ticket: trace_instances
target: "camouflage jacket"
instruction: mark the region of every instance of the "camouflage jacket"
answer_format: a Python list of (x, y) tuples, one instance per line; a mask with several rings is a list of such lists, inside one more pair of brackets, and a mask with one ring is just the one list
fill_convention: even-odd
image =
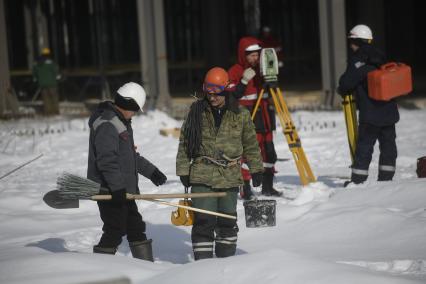
[[(182, 176), (189, 175), (191, 184), (203, 184), (215, 188), (230, 188), (239, 186), (243, 184), (239, 162), (227, 167), (221, 166), (208, 161), (201, 156), (209, 157), (218, 160), (223, 160), (227, 158), (235, 159), (243, 156), (247, 158), (248, 163), (251, 173), (262, 172), (263, 168), (262, 158), (256, 137), (255, 129), (249, 113), (244, 107), (238, 107), (234, 110), (227, 110), (223, 117), (219, 128), (215, 128), (214, 119), (210, 106), (202, 114), (202, 133), (200, 150), (198, 157), (190, 161), (186, 154), (184, 143), (183, 130), (181, 133), (178, 151), (176, 161), (176, 171), (178, 176)], [(185, 121), (182, 129), (184, 129)]]

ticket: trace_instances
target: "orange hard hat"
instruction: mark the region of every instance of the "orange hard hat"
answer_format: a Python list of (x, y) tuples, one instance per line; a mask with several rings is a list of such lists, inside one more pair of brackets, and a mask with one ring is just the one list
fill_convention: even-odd
[(227, 72), (222, 68), (218, 67), (213, 67), (215, 68), (210, 69), (207, 73), (204, 80), (203, 88), (205, 92), (210, 93), (218, 94), (224, 91), (224, 90), (229, 83), (229, 77)]

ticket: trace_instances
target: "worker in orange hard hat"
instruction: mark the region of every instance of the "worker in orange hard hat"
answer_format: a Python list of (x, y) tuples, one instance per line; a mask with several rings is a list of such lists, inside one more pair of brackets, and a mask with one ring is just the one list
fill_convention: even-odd
[[(242, 184), (240, 165), (241, 156), (244, 155), (250, 163), (253, 181), (257, 186), (261, 185), (263, 168), (261, 155), (256, 139), (256, 134), (249, 112), (244, 108), (240, 107), (235, 96), (228, 88), (229, 80), (227, 72), (222, 68), (216, 67), (209, 70), (206, 75), (203, 84), (204, 96), (192, 104), (187, 117), (183, 123), (176, 162), (176, 172), (185, 188), (191, 187), (191, 193), (212, 192), (227, 192), (226, 197), (215, 198), (215, 197), (192, 199), (193, 207), (237, 216), (236, 207), (239, 188)], [(225, 257), (234, 255), (236, 251), (238, 229), (236, 219), (230, 219), (194, 212), (194, 222), (191, 235), (194, 255), (195, 260), (212, 258), (214, 254), (218, 257)], [(233, 91), (244, 93), (245, 85), (241, 84)]]

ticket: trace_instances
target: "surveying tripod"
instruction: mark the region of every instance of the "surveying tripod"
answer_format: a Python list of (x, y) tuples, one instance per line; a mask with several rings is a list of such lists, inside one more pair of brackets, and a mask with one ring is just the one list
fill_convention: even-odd
[(343, 97), (342, 105), (344, 113), (349, 147), (352, 164), (354, 161), (355, 153), (356, 149), (356, 145), (358, 137), (358, 126), (356, 108), (356, 102), (352, 94), (348, 94)]
[(264, 85), (257, 100), (251, 116), (253, 121), (261, 101), (266, 88), (272, 98), (276, 112), (279, 118), (283, 131), (284, 136), (286, 137), (289, 148), (293, 156), (299, 175), (302, 185), (306, 185), (311, 182), (315, 182), (316, 179), (311, 169), (301, 144), (301, 142), (283, 97), (280, 89), (277, 85), (276, 77), (270, 78), (266, 77)]

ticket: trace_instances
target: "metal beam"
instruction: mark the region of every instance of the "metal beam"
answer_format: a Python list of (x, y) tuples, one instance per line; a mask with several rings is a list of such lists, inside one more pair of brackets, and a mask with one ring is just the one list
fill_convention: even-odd
[(155, 53), (156, 53), (157, 77), (157, 82), (158, 98), (156, 106), (157, 108), (162, 110), (166, 110), (170, 109), (171, 104), (171, 100), (169, 90), (168, 74), (166, 41), (165, 28), (164, 5), (164, 0), (158, 1), (153, 0), (154, 14), (154, 28), (155, 44), (156, 48)]
[(167, 56), (165, 39), (164, 14), (163, 1), (145, 0), (137, 0), (137, 4), (139, 36), (140, 62), (141, 66), (142, 86), (146, 89), (148, 96), (147, 105), (146, 109), (151, 109), (158, 108), (163, 109), (168, 108), (170, 101), (168, 83)]
[(345, 70), (347, 57), (347, 50), (345, 16), (345, 0), (327, 0), (329, 1), (318, 0), (319, 14), (320, 41), (321, 55), (322, 81), (322, 86), (324, 94), (324, 104), (327, 106), (337, 106), (339, 103), (339, 97), (336, 92), (336, 88), (338, 87), (338, 80), (340, 76)]
[(31, 13), (31, 8), (29, 3), (23, 5), (24, 20), (25, 26), (25, 42), (27, 53), (27, 66), (29, 70), (32, 70), (33, 65), (35, 59), (38, 54), (34, 47), (33, 28), (33, 16)]
[(0, 116), (4, 115), (7, 109), (6, 100), (6, 96), (8, 95), (10, 87), (10, 75), (8, 55), (7, 38), (6, 30), (5, 9), (5, 0), (0, 0)]
[(48, 31), (46, 14), (42, 12), (41, 4), (40, 0), (37, 1), (36, 12), (37, 27), (38, 33), (38, 54), (40, 54), (42, 49), (46, 47), (50, 49), (49, 42), (49, 35)]

